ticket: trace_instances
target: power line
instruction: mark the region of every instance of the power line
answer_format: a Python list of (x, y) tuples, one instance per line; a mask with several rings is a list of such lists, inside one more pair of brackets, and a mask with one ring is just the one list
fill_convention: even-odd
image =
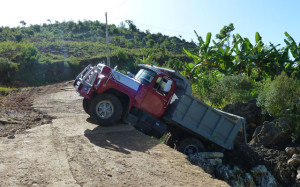
[[(190, 33), (176, 30), (175, 29), (165, 28), (157, 26), (150, 25), (139, 22), (134, 22), (140, 25), (147, 26), (145, 27), (150, 27), (150, 29), (153, 28), (159, 29), (163, 30), (170, 31), (177, 34), (182, 34), (192, 36), (196, 37), (195, 36), (195, 34), (194, 33)], [(124, 19), (112, 16), (109, 17), (112, 18), (116, 20), (123, 21), (124, 21)]]
[(129, 0), (125, 0), (123, 1), (119, 4), (113, 8), (109, 11), (111, 13), (115, 11), (122, 5)]

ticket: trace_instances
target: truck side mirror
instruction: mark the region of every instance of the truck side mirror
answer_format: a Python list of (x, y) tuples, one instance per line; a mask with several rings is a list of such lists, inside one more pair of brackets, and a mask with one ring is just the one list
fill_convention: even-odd
[(169, 92), (171, 88), (173, 81), (172, 80), (168, 80), (163, 90), (165, 93)]

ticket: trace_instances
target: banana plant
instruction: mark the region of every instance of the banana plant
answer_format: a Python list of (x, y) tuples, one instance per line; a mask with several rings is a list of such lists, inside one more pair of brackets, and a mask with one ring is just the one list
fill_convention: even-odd
[(207, 33), (205, 41), (204, 41), (202, 37), (197, 34), (195, 30), (195, 33), (198, 39), (199, 45), (199, 50), (198, 54), (193, 53), (188, 51), (184, 48), (183, 49), (186, 54), (193, 59), (193, 63), (186, 63), (184, 68), (185, 68), (186, 73), (190, 75), (194, 78), (196, 78), (198, 75), (199, 70), (203, 70), (205, 71), (210, 68), (210, 67), (215, 65), (213, 60), (215, 52), (214, 47), (212, 47), (210, 46), (211, 38), (211, 32)]
[(286, 42), (287, 47), (292, 55), (294, 59), (287, 64), (286, 65), (286, 71), (288, 74), (295, 73), (298, 79), (300, 80), (300, 42), (297, 46), (297, 44), (293, 38), (286, 32), (285, 33), (285, 37), (286, 35), (287, 39), (284, 39), (285, 44)]
[(233, 67), (235, 74), (246, 73), (247, 73), (248, 76), (251, 76), (252, 72), (252, 70), (255, 65), (254, 63), (250, 61), (250, 57), (253, 49), (253, 46), (248, 38), (243, 38), (238, 34), (234, 35), (233, 34), (234, 51), (235, 55), (234, 56), (233, 63)]
[(234, 41), (238, 39), (239, 43), (235, 48), (235, 54), (234, 64), (238, 74), (244, 72), (249, 76), (253, 75), (255, 72), (258, 79), (261, 79), (266, 76), (269, 76), (270, 72), (270, 67), (274, 63), (271, 57), (272, 57), (273, 48), (271, 48), (265, 45), (264, 44), (261, 37), (258, 32), (256, 32), (255, 37), (255, 45), (252, 45), (249, 39), (247, 38), (243, 38), (239, 35), (234, 36)]
[(273, 66), (270, 68), (273, 73), (273, 78), (275, 75), (279, 75), (282, 71), (285, 71), (288, 75), (290, 70), (289, 69), (291, 62), (290, 58), (289, 57), (289, 49), (288, 47), (284, 47), (278, 50), (277, 47), (280, 45), (276, 45), (276, 47), (274, 44), (270, 43), (270, 47), (273, 48), (273, 57), (272, 57), (274, 60), (274, 66)]
[(216, 43), (213, 41), (214, 42), (217, 49), (216, 57), (217, 67), (215, 64), (215, 68), (216, 66), (220, 72), (226, 75), (230, 75), (234, 73), (235, 71), (235, 67), (233, 62), (234, 60), (233, 52), (234, 52), (239, 42), (239, 40), (233, 42), (233, 46), (230, 47), (229, 45), (224, 45), (222, 44), (226, 41), (228, 41), (228, 37), (225, 37), (220, 43)]

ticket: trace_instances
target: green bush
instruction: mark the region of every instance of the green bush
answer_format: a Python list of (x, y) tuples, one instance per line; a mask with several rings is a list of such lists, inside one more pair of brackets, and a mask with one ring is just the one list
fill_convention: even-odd
[(15, 63), (10, 62), (7, 58), (4, 58), (0, 57), (0, 73), (1, 77), (0, 81), (4, 83), (6, 83), (10, 81), (14, 76), (16, 69), (17, 71), (18, 65)]
[(262, 107), (263, 111), (267, 112), (272, 115), (278, 117), (282, 116), (286, 114), (288, 110), (294, 109), (299, 101), (300, 97), (300, 82), (292, 78), (290, 78), (283, 72), (272, 81), (268, 80), (266, 81), (259, 92), (258, 99), (258, 105)]
[(205, 98), (205, 99), (209, 101), (212, 105), (220, 107), (224, 106), (226, 104), (232, 103), (236, 101), (245, 102), (255, 97), (255, 86), (254, 82), (252, 82), (250, 78), (245, 75), (241, 74), (237, 75), (223, 76), (219, 78), (218, 78), (216, 82), (211, 86), (210, 92), (206, 93)]
[(290, 129), (283, 129), (288, 130), (292, 132), (293, 141), (300, 141), (300, 85), (300, 81), (286, 75), (287, 74), (283, 72), (272, 81), (270, 80), (266, 81), (259, 92), (258, 99), (258, 105), (262, 107), (263, 112), (267, 112), (272, 115), (278, 117), (283, 117), (288, 118), (291, 123), (290, 125)]

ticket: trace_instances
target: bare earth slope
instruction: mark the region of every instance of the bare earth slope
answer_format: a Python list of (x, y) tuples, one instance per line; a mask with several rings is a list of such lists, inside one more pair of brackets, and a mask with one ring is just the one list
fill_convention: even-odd
[(83, 112), (81, 105), (81, 98), (77, 96), (71, 84), (55, 89), (55, 85), (52, 85), (56, 93), (50, 93), (41, 95), (34, 100), (33, 108), (54, 117), (51, 123), (29, 129), (19, 134), (15, 134), (15, 138), (0, 137), (0, 186), (229, 186), (224, 182), (213, 178), (198, 167), (192, 165), (186, 160), (186, 156), (174, 150), (154, 139), (141, 133), (130, 126), (125, 124), (121, 124), (110, 127), (102, 127), (89, 122), (89, 116)]

